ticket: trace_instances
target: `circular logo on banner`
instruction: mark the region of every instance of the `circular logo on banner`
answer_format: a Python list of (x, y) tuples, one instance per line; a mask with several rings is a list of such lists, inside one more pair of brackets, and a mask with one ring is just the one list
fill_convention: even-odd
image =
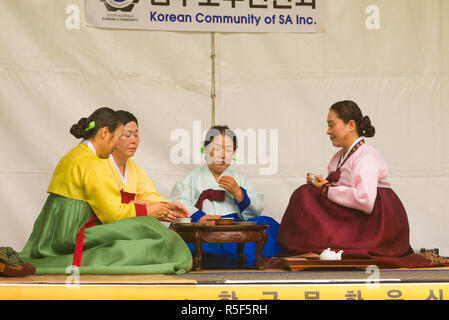
[(104, 2), (106, 7), (108, 11), (118, 11), (116, 10), (124, 11), (128, 12), (131, 11), (135, 4), (139, 2), (139, 0), (101, 0), (101, 2)]
[(134, 0), (106, 0), (107, 3), (111, 6), (115, 8), (120, 9), (126, 7), (134, 2), (132, 1)]

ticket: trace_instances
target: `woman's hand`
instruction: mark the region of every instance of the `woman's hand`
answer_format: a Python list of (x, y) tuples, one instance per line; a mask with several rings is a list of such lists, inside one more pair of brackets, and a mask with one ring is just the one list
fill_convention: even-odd
[(152, 203), (147, 200), (135, 200), (134, 203), (146, 205), (147, 215), (150, 216), (155, 217), (156, 219), (167, 222), (174, 222), (178, 218), (189, 217), (189, 214), (187, 210), (182, 204), (175, 202), (168, 203), (166, 202)]
[(311, 180), (309, 174), (307, 174), (307, 183), (311, 184), (315, 187), (319, 189), (321, 189), (324, 184), (328, 183), (330, 182), (319, 175), (315, 175), (315, 180)]
[(168, 203), (161, 202), (159, 203), (152, 203), (148, 202), (147, 205), (147, 215), (155, 218), (159, 220), (166, 221), (170, 221), (168, 220), (167, 220), (169, 215), (169, 207)]
[(232, 194), (237, 202), (241, 202), (242, 201), (244, 197), (243, 193), (235, 179), (229, 176), (222, 176), (218, 181), (219, 186), (227, 191)]
[(168, 204), (169, 212), (165, 221), (172, 222), (173, 222), (178, 218), (187, 218), (189, 217), (189, 213), (185, 207), (180, 203), (176, 202), (171, 202), (169, 203)]
[(221, 217), (222, 216), (214, 215), (205, 215), (199, 219), (198, 222), (206, 223), (208, 225), (215, 225), (215, 221), (206, 221), (209, 219), (220, 219)]

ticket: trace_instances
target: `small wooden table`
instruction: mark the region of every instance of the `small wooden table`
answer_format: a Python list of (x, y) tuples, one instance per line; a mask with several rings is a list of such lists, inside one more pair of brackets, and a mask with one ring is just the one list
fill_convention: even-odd
[(269, 226), (262, 224), (246, 225), (232, 224), (234, 225), (211, 226), (200, 224), (190, 223), (192, 224), (174, 224), (173, 229), (175, 231), (180, 235), (185, 242), (193, 243), (195, 250), (193, 260), (193, 270), (201, 270), (202, 262), (202, 243), (237, 243), (237, 254), (239, 267), (244, 267), (245, 263), (245, 258), (243, 254), (244, 243), (249, 242), (255, 242), (256, 244), (255, 254), (256, 262), (256, 267), (259, 269), (264, 269), (264, 261), (261, 257), (262, 250), (265, 244), (267, 237), (265, 230)]

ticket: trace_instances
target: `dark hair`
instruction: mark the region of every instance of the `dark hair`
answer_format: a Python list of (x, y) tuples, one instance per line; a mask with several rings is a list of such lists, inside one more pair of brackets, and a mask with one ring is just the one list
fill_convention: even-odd
[[(122, 124), (118, 115), (116, 111), (106, 107), (101, 107), (93, 112), (88, 118), (82, 117), (77, 123), (72, 125), (70, 129), (70, 133), (77, 138), (81, 138), (86, 139), (93, 137), (98, 131), (101, 128), (107, 127), (110, 132), (113, 132)], [(91, 125), (92, 127), (88, 129)]]
[(348, 100), (337, 102), (331, 106), (330, 110), (331, 110), (337, 113), (338, 117), (346, 123), (353, 119), (356, 125), (357, 132), (359, 136), (372, 137), (375, 135), (375, 127), (371, 125), (371, 119), (367, 116), (363, 116), (361, 110), (355, 102)]
[(137, 126), (138, 124), (137, 118), (133, 115), (133, 114), (128, 111), (122, 110), (115, 111), (118, 115), (122, 124), (125, 125), (130, 122), (136, 122)]
[(232, 138), (233, 144), (233, 149), (234, 153), (237, 148), (238, 140), (237, 142), (237, 137), (233, 131), (226, 125), (218, 125), (212, 127), (207, 131), (204, 143), (204, 148), (213, 141), (214, 137), (221, 135), (224, 135), (229, 137)]

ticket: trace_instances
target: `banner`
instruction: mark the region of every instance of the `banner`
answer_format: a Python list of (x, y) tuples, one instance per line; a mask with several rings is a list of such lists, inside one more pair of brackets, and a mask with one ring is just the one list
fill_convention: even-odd
[(127, 29), (137, 29), (179, 31), (236, 32), (286, 32), (309, 33), (323, 32), (326, 6), (326, 0), (188, 0), (86, 0), (86, 19), (89, 26), (106, 28)]

